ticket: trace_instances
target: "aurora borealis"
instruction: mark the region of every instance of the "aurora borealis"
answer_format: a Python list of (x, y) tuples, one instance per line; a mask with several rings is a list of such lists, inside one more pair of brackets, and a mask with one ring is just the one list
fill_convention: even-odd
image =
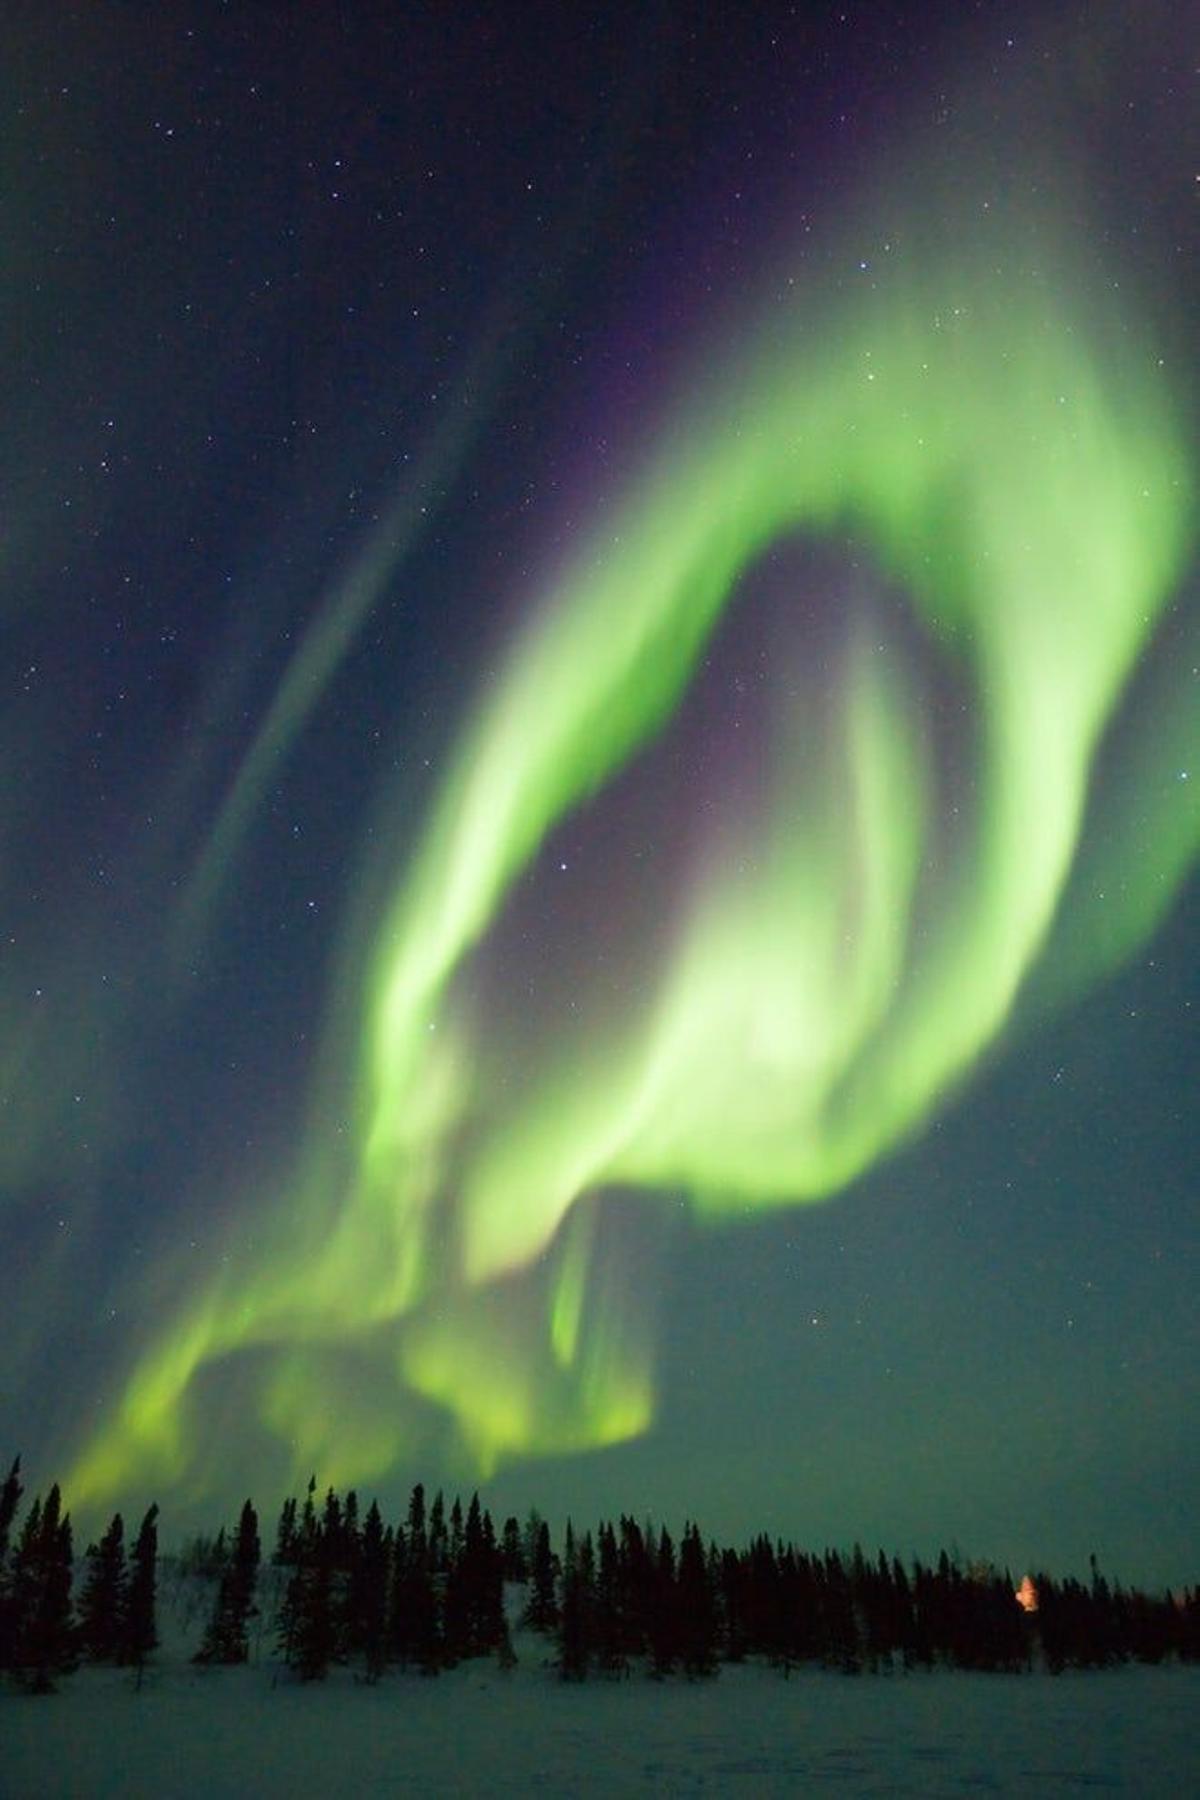
[[(811, 1508), (797, 1533), (982, 1537), (1016, 1559), (1077, 1560), (1097, 1536), (1136, 1578), (1143, 1537), (1180, 1577), (1194, 1473), (1195, 1034), (1197, 436), (1183, 199), (1191, 200), (1179, 42), (1164, 9), (1129, 42), (1115, 11), (1079, 28), (1042, 10), (899, 46), (912, 19), (730, 28), (667, 7), (635, 47), (602, 12), (585, 46), (559, 24), (539, 52), (472, 25), (453, 47), (438, 26), (211, 26), (168, 10), (169, 78), (137, 60), (111, 95), (96, 77), (122, 45), (28, 43), (29, 112), (59, 107), (10, 273), (30, 386), (9, 430), (15, 501), (5, 569), (16, 684), (6, 718), (5, 1182), (13, 1252), (14, 1431), (59, 1458), (80, 1508), (148, 1490), (185, 1508), (261, 1480), (379, 1484), (479, 1478), (599, 1507), (608, 1482), (651, 1510)], [(107, 206), (133, 262), (105, 279)], [(205, 232), (188, 234), (188, 183), (209, 183)], [(37, 466), (70, 474), (56, 519)]]

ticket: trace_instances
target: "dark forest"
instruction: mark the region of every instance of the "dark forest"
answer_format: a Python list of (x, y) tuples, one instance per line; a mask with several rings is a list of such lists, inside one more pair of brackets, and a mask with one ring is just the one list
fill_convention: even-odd
[(362, 1513), (356, 1492), (318, 1494), (316, 1479), (281, 1506), (271, 1551), (264, 1554), (259, 1515), (248, 1498), (235, 1525), (193, 1538), (173, 1557), (158, 1557), (158, 1506), (149, 1506), (127, 1550), (125, 1522), (118, 1513), (76, 1566), (71, 1523), (56, 1485), (20, 1512), (23, 1490), (18, 1458), (0, 1494), (0, 1667), (13, 1689), (45, 1694), (84, 1662), (127, 1665), (139, 1681), (157, 1646), (156, 1588), (164, 1570), (205, 1596), (206, 1614), (193, 1657), (197, 1663), (235, 1665), (273, 1655), (281, 1678), (318, 1682), (339, 1664), (373, 1684), (395, 1669), (431, 1677), (470, 1658), (494, 1657), (502, 1668), (515, 1665), (512, 1624), (543, 1641), (542, 1662), (565, 1680), (717, 1676), (722, 1664), (756, 1660), (785, 1674), (806, 1664), (852, 1676), (945, 1668), (1012, 1673), (1200, 1660), (1200, 1596), (1195, 1587), (1154, 1596), (1106, 1578), (1093, 1559), (1087, 1581), (1040, 1571), (1022, 1576), (943, 1550), (932, 1564), (853, 1549), (811, 1552), (760, 1534), (741, 1547), (719, 1546), (689, 1522), (676, 1542), (668, 1530), (626, 1515), (581, 1532), (569, 1520), (556, 1547), (546, 1519), (506, 1517), (499, 1531), (477, 1495), (450, 1503), (416, 1485), (403, 1521), (386, 1523), (375, 1501)]

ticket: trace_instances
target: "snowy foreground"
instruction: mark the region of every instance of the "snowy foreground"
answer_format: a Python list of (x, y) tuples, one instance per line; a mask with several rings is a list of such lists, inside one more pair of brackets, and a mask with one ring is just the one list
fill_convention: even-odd
[(954, 1673), (855, 1678), (814, 1671), (783, 1676), (759, 1667), (727, 1668), (712, 1682), (630, 1680), (567, 1686), (537, 1663), (543, 1646), (524, 1638), (519, 1668), (507, 1675), (491, 1663), (471, 1663), (432, 1680), (395, 1675), (370, 1688), (342, 1669), (312, 1688), (277, 1679), (274, 1665), (201, 1671), (167, 1653), (137, 1693), (128, 1672), (83, 1668), (53, 1697), (0, 1696), (0, 1791), (6, 1800), (225, 1800), (384, 1795), (628, 1794), (799, 1795), (833, 1788), (845, 1795), (1069, 1795), (1083, 1789), (1172, 1800), (1200, 1793), (1200, 1670), (1177, 1667), (1018, 1677)]

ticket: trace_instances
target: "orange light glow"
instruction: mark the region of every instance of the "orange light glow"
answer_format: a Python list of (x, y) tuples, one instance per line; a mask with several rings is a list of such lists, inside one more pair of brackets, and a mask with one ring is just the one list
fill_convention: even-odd
[(1037, 1588), (1030, 1575), (1026, 1574), (1015, 1592), (1015, 1597), (1019, 1605), (1028, 1613), (1037, 1612), (1039, 1603)]

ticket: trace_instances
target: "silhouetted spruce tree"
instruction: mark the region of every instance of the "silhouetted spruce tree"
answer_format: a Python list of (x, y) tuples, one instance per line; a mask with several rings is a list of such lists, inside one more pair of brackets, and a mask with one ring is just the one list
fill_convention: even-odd
[(276, 1544), (272, 1559), (273, 1564), (280, 1567), (293, 1565), (295, 1559), (297, 1536), (297, 1503), (295, 1497), (290, 1497), (284, 1501), (277, 1527)]
[(292, 1542), (292, 1569), (278, 1617), (279, 1648), (286, 1665), (306, 1679), (322, 1678), (328, 1668), (330, 1622), (330, 1583), (327, 1553), (323, 1541), (322, 1523), (316, 1514), (316, 1479), (314, 1474), (307, 1485), (304, 1503)]
[(336, 1553), (336, 1531), (340, 1518), (340, 1510), (330, 1506), (327, 1501), (323, 1518), (301, 1533), (300, 1558), (289, 1586), (290, 1613), (289, 1632), (291, 1647), (288, 1665), (306, 1682), (325, 1679), (335, 1648), (335, 1626), (333, 1606), (333, 1560)]
[(342, 1515), (341, 1501), (331, 1485), (327, 1490), (319, 1514), (319, 1536), (322, 1541), (325, 1553), (333, 1565), (339, 1564), (341, 1551)]
[[(51, 1503), (43, 1517), (46, 1574), (41, 1625), (46, 1665), (54, 1672), (67, 1672), (76, 1667), (71, 1600), (73, 1561), (72, 1527), (69, 1514), (61, 1514), (58, 1488), (56, 1483), (51, 1491)], [(52, 1522), (55, 1514), (59, 1514), (56, 1528)]]
[(563, 1680), (581, 1681), (586, 1677), (592, 1654), (592, 1623), (595, 1593), (595, 1563), (591, 1536), (587, 1534), (577, 1542), (569, 1519), (565, 1531), (562, 1563), (560, 1615), (558, 1633), (558, 1666)]
[(898, 1558), (892, 1558), (891, 1575), (895, 1627), (895, 1645), (906, 1669), (912, 1669), (916, 1660), (916, 1630), (911, 1587), (906, 1572)]
[(1091, 1583), (1087, 1612), (1091, 1641), (1091, 1661), (1100, 1666), (1106, 1666), (1119, 1660), (1121, 1652), (1117, 1639), (1117, 1620), (1111, 1587), (1099, 1569), (1096, 1554), (1092, 1553), (1089, 1559)]
[(1014, 1595), (1012, 1580), (1007, 1571), (1002, 1576), (989, 1565), (975, 1566), (968, 1572), (967, 1585), (969, 1596), (965, 1626), (966, 1649), (971, 1660), (968, 1666), (983, 1670), (1015, 1670), (1021, 1666), (1018, 1634), (1023, 1615)]
[(9, 1669), (13, 1662), (15, 1620), (12, 1571), (8, 1552), (13, 1526), (23, 1489), (19, 1478), (20, 1460), (19, 1455), (13, 1462), (3, 1488), (0, 1492), (0, 1673)]
[[(470, 1577), (464, 1561), (461, 1507), (456, 1499), (452, 1513), (448, 1542), (446, 1570), (441, 1582), (442, 1652), (444, 1661), (450, 1666), (471, 1653), (469, 1641), (469, 1616), (470, 1598), (468, 1587)], [(455, 1529), (455, 1512), (458, 1517)]]
[(295, 1668), (302, 1681), (325, 1680), (335, 1645), (332, 1592), (333, 1572), (323, 1538), (316, 1563), (308, 1570), (302, 1584), (296, 1636)]
[(600, 1524), (597, 1539), (597, 1569), (593, 1619), (594, 1652), (597, 1667), (605, 1674), (622, 1674), (628, 1671), (624, 1625), (621, 1612), (621, 1592), (620, 1559), (614, 1527), (610, 1522)]
[(945, 1573), (939, 1564), (939, 1583), (944, 1624), (944, 1657), (953, 1666), (961, 1668), (974, 1666), (973, 1596), (972, 1585), (957, 1562), (950, 1563), (948, 1559)]
[[(299, 1570), (302, 1559), (302, 1531), (296, 1520), (296, 1503), (294, 1499), (284, 1505), (279, 1524), (275, 1557), (279, 1565), (291, 1569), (277, 1613), (277, 1648), (287, 1667), (291, 1668), (294, 1656), (301, 1587)], [(309, 1498), (316, 1484), (314, 1476), (309, 1483)]]
[(342, 1528), (343, 1534), (341, 1552), (343, 1562), (348, 1571), (352, 1568), (354, 1553), (360, 1538), (359, 1508), (357, 1492), (353, 1489), (348, 1491), (343, 1508)]
[(747, 1646), (745, 1620), (743, 1614), (743, 1588), (740, 1560), (734, 1548), (726, 1547), (721, 1551), (719, 1564), (720, 1610), (723, 1625), (722, 1652), (726, 1660), (736, 1663), (744, 1660)]
[(433, 1566), (434, 1551), (429, 1529), (432, 1516), (427, 1519), (424, 1487), (418, 1483), (412, 1490), (405, 1531), (396, 1533), (392, 1589), (393, 1595), (391, 1637), (396, 1656), (403, 1666), (415, 1665), (425, 1674), (435, 1674), (440, 1662), (440, 1624)]
[(532, 1566), (537, 1539), (542, 1521), (541, 1515), (537, 1508), (531, 1507), (523, 1526), (521, 1536), (523, 1556), (526, 1568), (525, 1580), (529, 1580), (529, 1572)]
[(156, 1616), (157, 1538), (158, 1505), (153, 1503), (143, 1518), (130, 1559), (124, 1639), (120, 1660), (136, 1669), (140, 1688), (146, 1661), (158, 1644)]
[(389, 1543), (377, 1502), (373, 1500), (364, 1520), (359, 1553), (351, 1572), (349, 1616), (350, 1652), (363, 1655), (367, 1681), (377, 1682), (386, 1664), (387, 1650)]
[(1029, 1618), (1016, 1599), (1015, 1584), (1008, 1569), (991, 1579), (985, 1599), (985, 1666), (996, 1670), (1015, 1672), (1028, 1669), (1030, 1664), (1030, 1635)]
[(653, 1674), (660, 1676), (670, 1672), (678, 1663), (680, 1650), (679, 1627), (680, 1623), (674, 1545), (668, 1532), (664, 1527), (659, 1534), (653, 1566), (652, 1593), (652, 1608), (649, 1621), (649, 1644)]
[(1069, 1583), (1057, 1584), (1046, 1573), (1040, 1573), (1034, 1578), (1039, 1600), (1037, 1617), (1039, 1634), (1045, 1665), (1051, 1673), (1060, 1674), (1072, 1660), (1072, 1598)]
[(861, 1670), (861, 1659), (850, 1578), (838, 1552), (830, 1550), (824, 1557), (821, 1601), (823, 1615), (826, 1659), (831, 1666), (846, 1674), (858, 1674)]
[(596, 1560), (593, 1535), (587, 1530), (578, 1544), (577, 1569), (578, 1582), (583, 1611), (583, 1620), (588, 1663), (590, 1669), (594, 1653), (594, 1629), (596, 1582)]
[(632, 1517), (622, 1516), (620, 1523), (619, 1552), (621, 1575), (621, 1606), (626, 1652), (631, 1657), (639, 1657), (648, 1653), (650, 1645), (650, 1625), (655, 1599), (655, 1577), (654, 1560), (656, 1542), (652, 1528), (648, 1522), (644, 1531)]
[(408, 1535), (402, 1526), (396, 1528), (392, 1541), (387, 1612), (388, 1626), (388, 1656), (407, 1664), (411, 1657), (411, 1650), (408, 1643), (409, 1625), (407, 1606), (410, 1577), (410, 1552)]
[(8, 1552), (12, 1528), (23, 1489), (20, 1479), (20, 1455), (13, 1461), (3, 1487), (0, 1491), (0, 1569), (4, 1564)]
[(906, 1657), (906, 1666), (932, 1667), (935, 1655), (935, 1642), (932, 1622), (933, 1612), (933, 1573), (915, 1558), (910, 1586), (912, 1645), (911, 1657)]
[(256, 1597), (262, 1550), (257, 1513), (248, 1497), (240, 1513), (238, 1534), (234, 1549), (231, 1573), (233, 1582), (233, 1617), (236, 1627), (240, 1628), (240, 1641), (248, 1647), (247, 1635), (250, 1619), (257, 1615)]
[(855, 1544), (851, 1578), (852, 1600), (860, 1624), (861, 1648), (865, 1667), (873, 1673), (890, 1668), (893, 1645), (892, 1600), (890, 1569), (881, 1550), (875, 1563), (867, 1562), (860, 1545)]
[(881, 1549), (878, 1554), (874, 1585), (874, 1602), (875, 1618), (873, 1626), (876, 1655), (881, 1666), (886, 1670), (892, 1669), (902, 1650), (900, 1598), (897, 1591), (893, 1564)]
[(718, 1664), (723, 1660), (725, 1637), (725, 1619), (721, 1576), (722, 1564), (722, 1549), (715, 1540), (710, 1540), (706, 1550), (706, 1565), (709, 1588), (713, 1608), (714, 1636), (714, 1651)]
[(679, 1651), (685, 1673), (693, 1678), (711, 1675), (716, 1672), (716, 1622), (714, 1598), (709, 1579), (708, 1563), (698, 1528), (692, 1524), (685, 1527), (680, 1549), (676, 1602)]
[(934, 1660), (944, 1664), (952, 1659), (951, 1587), (952, 1583), (951, 1564), (948, 1553), (943, 1549), (939, 1554), (936, 1570), (929, 1572), (925, 1592), (925, 1614)]
[(247, 1661), (249, 1655), (248, 1622), (255, 1609), (255, 1598), (261, 1554), (258, 1520), (251, 1501), (246, 1499), (241, 1513), (236, 1541), (220, 1577), (214, 1608), (197, 1661), (235, 1665)]
[(474, 1494), (468, 1510), (464, 1532), (464, 1566), (467, 1574), (468, 1616), (468, 1638), (472, 1654), (485, 1654), (500, 1647), (507, 1636), (503, 1602), (503, 1579), (502, 1562), (490, 1513), (480, 1507), (478, 1495)]
[(460, 1497), (456, 1494), (450, 1514), (446, 1558), (446, 1568), (454, 1566), (460, 1559), (463, 1551), (464, 1517)]
[(803, 1558), (798, 1557), (792, 1545), (779, 1543), (775, 1553), (775, 1600), (773, 1610), (776, 1619), (773, 1627), (774, 1659), (787, 1676), (795, 1665), (803, 1660), (804, 1651), (802, 1627), (801, 1570)]
[[(1120, 1661), (1127, 1661), (1133, 1653), (1129, 1627), (1130, 1615), (1129, 1597), (1118, 1581), (1113, 1587), (1111, 1598), (1113, 1627), (1118, 1648), (1117, 1653)], [(1169, 1604), (1173, 1600), (1169, 1591), (1165, 1597)], [(1027, 1616), (1022, 1609), (1021, 1616), (1024, 1626)], [(1182, 1645), (1177, 1645), (1178, 1653), (1182, 1654)], [(1178, 1617), (1181, 1608), (1173, 1607)]]
[(340, 1622), (341, 1583), (336, 1578), (343, 1573), (345, 1565), (345, 1532), (343, 1512), (340, 1498), (331, 1486), (327, 1491), (322, 1514), (320, 1537), (321, 1551), (330, 1575), (331, 1600), (331, 1623), (336, 1627)]
[(517, 1659), (511, 1642), (505, 1606), (503, 1566), (503, 1557), (497, 1541), (490, 1511), (484, 1509), (482, 1516), (482, 1568), (484, 1572), (480, 1592), (480, 1630), (481, 1642), (487, 1650), (496, 1650), (503, 1668), (514, 1667)]
[(477, 1492), (471, 1499), (464, 1525), (459, 1502), (455, 1507), (458, 1523), (452, 1513), (449, 1543), (449, 1565), (445, 1581), (443, 1627), (445, 1655), (451, 1659), (475, 1656), (499, 1647), (506, 1634), (503, 1611), (501, 1566), (491, 1519), (481, 1509)]
[(83, 1654), (91, 1662), (115, 1662), (121, 1655), (126, 1629), (127, 1575), (122, 1516), (117, 1512), (98, 1544), (89, 1544), (86, 1554), (86, 1572), (79, 1604), (78, 1637)]
[(428, 1525), (425, 1502), (425, 1491), (422, 1484), (417, 1483), (412, 1490), (407, 1517), (407, 1533), (413, 1556), (422, 1566), (429, 1567), (429, 1548)]
[(428, 1567), (431, 1575), (437, 1578), (445, 1574), (447, 1563), (447, 1535), (443, 1494), (440, 1489), (435, 1496), (429, 1510), (428, 1525)]
[(333, 1571), (332, 1596), (334, 1631), (334, 1659), (343, 1661), (353, 1652), (357, 1652), (358, 1646), (352, 1643), (354, 1632), (352, 1614), (361, 1550), (361, 1530), (358, 1517), (358, 1501), (356, 1491), (350, 1490), (341, 1506), (341, 1515), (332, 1560)]
[(795, 1608), (789, 1627), (799, 1661), (818, 1663), (827, 1651), (821, 1603), (821, 1584), (818, 1578), (818, 1559), (809, 1554), (799, 1554), (795, 1560), (795, 1590), (788, 1603)]
[(532, 1554), (529, 1590), (523, 1621), (529, 1627), (547, 1635), (555, 1631), (558, 1623), (559, 1611), (556, 1589), (556, 1570), (548, 1526), (544, 1520), (538, 1519)]
[(1159, 1600), (1136, 1591), (1129, 1593), (1117, 1588), (1112, 1597), (1114, 1629), (1119, 1631), (1122, 1657), (1153, 1665), (1170, 1656), (1178, 1656), (1183, 1662), (1197, 1661), (1200, 1618), (1196, 1593), (1186, 1589), (1177, 1597), (1169, 1591)]
[(12, 1666), (22, 1684), (38, 1694), (53, 1691), (55, 1676), (75, 1667), (71, 1606), (72, 1540), (69, 1516), (62, 1516), (59, 1487), (53, 1485), (44, 1504), (37, 1497), (23, 1525), (13, 1559), (12, 1576), (13, 1616)]
[(297, 1560), (315, 1555), (318, 1527), (315, 1496), (316, 1490), (316, 1477), (314, 1472), (310, 1477), (306, 1490), (305, 1499), (296, 1533), (295, 1550)]
[(515, 1516), (509, 1516), (504, 1522), (501, 1535), (502, 1579), (507, 1582), (519, 1583), (527, 1580), (528, 1570), (520, 1527)]
[(37, 1494), (26, 1514), (15, 1544), (6, 1586), (8, 1641), (8, 1665), (21, 1679), (27, 1634), (27, 1622), (32, 1618), (40, 1594), (42, 1547), (41, 1543), (42, 1499)]
[(0, 1492), (0, 1672), (9, 1668), (12, 1662), (14, 1621), (11, 1571), (8, 1554), (12, 1528), (23, 1489), (19, 1478), (20, 1460), (19, 1455), (13, 1462), (3, 1488)]
[(743, 1556), (744, 1613), (748, 1646), (752, 1652), (779, 1662), (783, 1652), (783, 1617), (780, 1574), (774, 1548), (765, 1534), (758, 1534)]

